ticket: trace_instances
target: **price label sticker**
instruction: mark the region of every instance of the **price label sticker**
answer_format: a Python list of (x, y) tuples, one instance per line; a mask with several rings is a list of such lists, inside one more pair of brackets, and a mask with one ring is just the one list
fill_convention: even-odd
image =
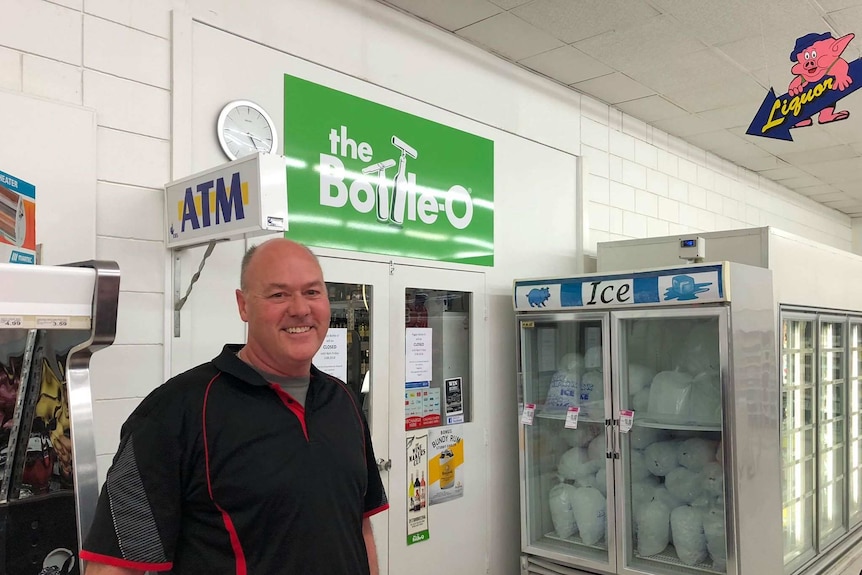
[(577, 429), (579, 413), (580, 413), (580, 407), (574, 406), (568, 407), (564, 427), (568, 429)]
[(524, 409), (521, 418), (521, 423), (525, 425), (533, 425), (533, 421), (535, 413), (536, 404), (532, 403), (524, 404)]
[(23, 326), (23, 317), (19, 316), (11, 316), (5, 315), (0, 317), (0, 327), (5, 328), (18, 328)]
[(634, 411), (632, 410), (622, 410), (619, 412), (620, 430), (622, 433), (626, 433), (630, 431), (633, 425)]
[(69, 323), (69, 317), (36, 317), (36, 328), (63, 328), (68, 327)]

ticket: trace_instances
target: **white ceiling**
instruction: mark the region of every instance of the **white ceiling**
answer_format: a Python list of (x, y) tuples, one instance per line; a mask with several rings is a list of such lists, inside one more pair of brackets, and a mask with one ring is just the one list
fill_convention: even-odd
[(816, 201), (855, 217), (862, 217), (862, 87), (839, 101), (838, 109), (852, 112), (847, 120), (792, 130), (793, 142), (745, 135), (770, 86), (778, 95), (785, 94), (792, 78), (790, 55), (797, 38), (810, 33), (831, 32), (834, 37), (857, 33), (842, 56), (850, 63), (862, 55), (862, 0), (377, 0), (449, 31), (503, 58), (605, 102), (660, 129), (758, 173)]

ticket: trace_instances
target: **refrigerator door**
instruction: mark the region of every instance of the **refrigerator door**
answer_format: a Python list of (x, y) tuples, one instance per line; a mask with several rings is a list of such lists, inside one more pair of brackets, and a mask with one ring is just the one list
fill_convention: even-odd
[(522, 548), (524, 552), (553, 560), (558, 563), (607, 572), (615, 571), (615, 554), (608, 551), (615, 548), (615, 529), (613, 511), (613, 469), (608, 455), (611, 450), (610, 417), (610, 385), (608, 335), (608, 317), (606, 313), (519, 315), (519, 356), (522, 381), (520, 402), (521, 406), (520, 443), (522, 531)]
[[(617, 443), (620, 455), (617, 465), (617, 483), (621, 571), (663, 574), (728, 573), (728, 558), (725, 499), (725, 471), (723, 463), (723, 383), (727, 373), (727, 312), (721, 307), (612, 313), (615, 403), (620, 409)], [(634, 411), (629, 431), (624, 410)]]

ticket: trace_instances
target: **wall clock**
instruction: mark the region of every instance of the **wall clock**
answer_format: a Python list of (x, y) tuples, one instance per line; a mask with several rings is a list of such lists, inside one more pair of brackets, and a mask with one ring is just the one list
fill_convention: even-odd
[(217, 135), (222, 149), (229, 159), (233, 160), (257, 152), (272, 154), (277, 153), (278, 141), (278, 136), (273, 120), (263, 108), (253, 102), (246, 100), (234, 100), (224, 106), (219, 115), (217, 123)]

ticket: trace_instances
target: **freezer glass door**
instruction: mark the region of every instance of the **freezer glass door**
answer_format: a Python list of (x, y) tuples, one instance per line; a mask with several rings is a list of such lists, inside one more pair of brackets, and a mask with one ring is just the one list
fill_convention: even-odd
[(816, 554), (815, 527), (815, 517), (816, 485), (815, 481), (816, 435), (815, 407), (816, 403), (814, 315), (797, 315), (782, 313), (781, 332), (782, 403), (781, 412), (782, 472), (784, 554), (785, 571), (790, 573)]
[[(524, 551), (568, 564), (607, 570), (614, 570), (614, 557), (607, 550), (614, 547), (612, 505), (608, 500), (608, 492), (612, 492), (612, 467), (608, 458), (610, 435), (606, 420), (609, 416), (609, 380), (606, 313), (535, 318), (520, 316), (520, 368), (523, 383), (521, 403), (522, 541)], [(578, 408), (577, 419), (570, 408)]]
[(850, 321), (850, 369), (848, 381), (849, 387), (849, 451), (850, 489), (849, 497), (850, 521), (850, 527), (857, 525), (862, 519), (862, 322), (855, 320)]
[(634, 410), (631, 430), (627, 431), (625, 413), (620, 411), (617, 494), (621, 517), (620, 527), (622, 559), (630, 570), (653, 573), (727, 573), (727, 556), (724, 495), (725, 474), (723, 462), (723, 377), (726, 372), (726, 309), (714, 308), (637, 312), (616, 312), (612, 314), (612, 332), (614, 336), (614, 391), (618, 394), (620, 410)]
[(845, 513), (845, 460), (846, 456), (845, 417), (845, 393), (846, 387), (845, 370), (846, 320), (842, 318), (830, 318), (822, 315), (819, 324), (820, 367), (818, 381), (820, 398), (819, 429), (819, 536), (821, 549), (846, 532)]

